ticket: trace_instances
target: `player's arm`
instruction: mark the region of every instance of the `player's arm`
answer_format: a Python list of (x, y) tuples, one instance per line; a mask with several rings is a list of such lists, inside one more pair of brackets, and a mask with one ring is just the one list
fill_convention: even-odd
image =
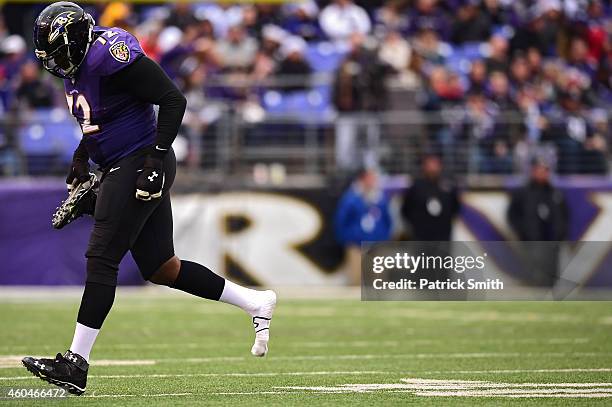
[(179, 130), (186, 107), (186, 100), (180, 91), (158, 64), (147, 57), (143, 56), (129, 66), (112, 75), (112, 82), (118, 89), (131, 95), (144, 102), (159, 105), (156, 140), (145, 160), (144, 168), (137, 181), (137, 192), (135, 196), (139, 199), (147, 200), (160, 197), (163, 186), (163, 177), (151, 177), (154, 171), (163, 175), (163, 160), (165, 155), (170, 148)]
[(72, 163), (68, 174), (66, 179), (66, 183), (69, 190), (73, 187), (75, 183), (82, 183), (88, 181), (90, 177), (89, 172), (89, 157), (84, 144), (83, 138), (74, 153)]

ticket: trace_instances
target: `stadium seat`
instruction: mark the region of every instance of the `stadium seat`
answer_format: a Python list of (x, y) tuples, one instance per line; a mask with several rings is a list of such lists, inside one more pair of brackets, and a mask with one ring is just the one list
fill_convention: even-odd
[(455, 52), (470, 60), (479, 59), (483, 57), (484, 47), (482, 43), (477, 42), (475, 43), (468, 43), (464, 44), (456, 49)]
[(315, 72), (334, 72), (340, 64), (346, 53), (340, 50), (331, 42), (324, 41), (324, 42), (309, 44), (306, 50), (306, 58), (311, 65)]
[(20, 148), (27, 160), (29, 172), (35, 174), (52, 171), (54, 166), (66, 164), (71, 162), (73, 152), (77, 147), (81, 137), (81, 133), (75, 121), (62, 109), (41, 109), (30, 113), (25, 118), (25, 123), (19, 130), (18, 136)]
[(268, 114), (273, 117), (287, 117), (296, 118), (303, 122), (321, 122), (327, 119), (331, 110), (329, 98), (330, 91), (328, 86), (320, 86), (310, 90), (285, 94), (275, 91), (269, 91), (264, 94), (263, 99), (263, 104)]

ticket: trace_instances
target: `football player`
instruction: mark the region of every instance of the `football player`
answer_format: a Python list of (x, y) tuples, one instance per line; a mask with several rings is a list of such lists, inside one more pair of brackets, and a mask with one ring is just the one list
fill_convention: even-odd
[[(129, 249), (145, 280), (164, 285), (204, 298), (238, 306), (250, 315), (255, 329), (255, 342), (250, 352), (255, 356), (264, 356), (268, 349), (269, 329), (277, 295), (272, 291), (257, 291), (240, 286), (217, 275), (203, 265), (180, 259), (174, 254), (170, 192), (176, 173), (176, 160), (171, 145), (177, 134), (186, 106), (186, 99), (159, 66), (145, 55), (136, 38), (122, 29), (96, 26), (92, 17), (76, 4), (69, 2), (56, 2), (45, 8), (36, 19), (33, 36), (36, 56), (50, 73), (64, 79), (65, 91), (69, 109), (82, 128), (83, 138), (75, 152), (67, 180), (69, 185), (89, 180), (89, 159), (99, 165), (102, 175), (94, 216), (94, 224), (87, 250), (87, 276), (72, 343), (67, 351), (52, 359), (24, 358), (23, 363), (28, 370), (41, 379), (80, 395), (85, 391), (91, 349), (114, 300), (119, 264)], [(152, 105), (159, 105), (157, 119)]]

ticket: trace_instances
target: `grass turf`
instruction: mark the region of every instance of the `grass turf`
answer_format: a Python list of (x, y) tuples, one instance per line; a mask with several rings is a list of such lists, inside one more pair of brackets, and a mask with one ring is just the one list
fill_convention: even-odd
[[(195, 405), (327, 405), (549, 405), (610, 405), (612, 398), (563, 398), (555, 396), (542, 398), (472, 397), (427, 397), (393, 389), (339, 393), (283, 388), (293, 386), (336, 386), (346, 384), (399, 384), (402, 378), (423, 379), (475, 380), (499, 383), (612, 383), (612, 307), (606, 302), (501, 302), (443, 303), (429, 302), (362, 302), (350, 300), (286, 300), (281, 297), (272, 326), (272, 337), (269, 356), (260, 360), (249, 355), (253, 335), (249, 317), (233, 307), (186, 296), (171, 296), (145, 292), (129, 295), (119, 292), (113, 308), (91, 357), (103, 364), (91, 366), (86, 397), (55, 400), (50, 405), (190, 406)], [(65, 350), (71, 339), (79, 298), (74, 297), (31, 301), (0, 300), (0, 368), (0, 388), (54, 388), (31, 375), (9, 357), (28, 355), (48, 356)], [(50, 400), (20, 400), (17, 405), (48, 405)], [(111, 365), (125, 360), (138, 360), (139, 365)], [(5, 399), (0, 404), (17, 402)]]

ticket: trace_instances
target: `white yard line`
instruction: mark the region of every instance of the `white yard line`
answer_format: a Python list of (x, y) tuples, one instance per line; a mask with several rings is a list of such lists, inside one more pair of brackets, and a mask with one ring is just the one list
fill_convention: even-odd
[(192, 393), (160, 393), (156, 394), (99, 394), (101, 395), (93, 394), (87, 394), (81, 397), (88, 398), (116, 398), (139, 397), (168, 397), (185, 396), (189, 396), (194, 394)]
[[(418, 396), (425, 397), (478, 397), (489, 398), (493, 397), (514, 398), (608, 398), (612, 397), (612, 392), (580, 393), (574, 393), (570, 394), (562, 393), (557, 393), (553, 394), (547, 393), (501, 393), (497, 394), (488, 392), (468, 391), (440, 392), (416, 392), (409, 390), (390, 390), (391, 393), (411, 393)], [(319, 395), (322, 393), (309, 391), (297, 391), (262, 391), (240, 392), (218, 392), (206, 393), (213, 395), (291, 395), (293, 394), (306, 395), (310, 394), (315, 395)], [(323, 394), (354, 394), (354, 393), (343, 391), (327, 391)]]
[[(286, 356), (271, 356), (270, 360), (278, 361), (285, 360), (299, 361), (316, 360), (359, 360), (382, 359), (442, 359), (507, 358), (523, 357), (536, 358), (556, 358), (579, 357), (611, 357), (612, 353), (608, 352), (502, 352), (471, 352), (460, 353), (417, 353), (395, 354), (358, 354), (324, 355)], [(238, 357), (214, 357), (192, 358), (170, 358), (156, 359), (158, 363), (174, 363), (178, 362), (187, 363), (201, 363), (221, 361), (228, 362), (235, 362), (249, 360), (252, 358), (236, 356)]]
[(438, 371), (412, 372), (415, 374), (507, 374), (530, 373), (563, 373), (586, 372), (590, 372), (594, 373), (601, 372), (612, 372), (612, 368), (567, 368), (563, 369), (516, 369), (494, 370), (458, 370)]
[[(573, 394), (559, 393), (552, 394), (550, 393), (541, 393), (537, 392), (533, 393), (503, 393), (470, 391), (466, 392), (462, 391), (456, 392), (416, 392), (415, 395), (423, 397), (492, 397), (515, 398), (608, 398), (612, 397), (612, 392), (608, 393), (607, 392), (589, 393), (571, 393)], [(397, 391), (400, 392), (411, 392), (409, 391)]]
[[(416, 375), (445, 374), (503, 374), (526, 373), (573, 373), (577, 372), (596, 373), (612, 372), (612, 368), (569, 368), (565, 369), (526, 369), (504, 370), (470, 370), (430, 371), (321, 371), (274, 372), (210, 373), (176, 374), (128, 374), (106, 375), (90, 375), (89, 378), (115, 379), (130, 378), (164, 378), (187, 377), (265, 377), (288, 376), (315, 376), (338, 375), (367, 375), (392, 374), (403, 375), (407, 374)], [(0, 381), (22, 380), (35, 379), (34, 376), (10, 376), (5, 377), (0, 377)]]
[(584, 383), (500, 383), (485, 381), (424, 379), (418, 378), (405, 378), (399, 383), (343, 384), (332, 386), (294, 386), (272, 387), (276, 390), (286, 390), (292, 392), (310, 391), (317, 394), (342, 393), (396, 392), (409, 393), (416, 396), (431, 397), (547, 397), (601, 398), (612, 397), (612, 383), (604, 382)]
[(134, 360), (128, 359), (130, 360), (95, 360), (91, 362), (91, 365), (96, 366), (140, 366), (155, 365), (157, 361), (153, 360)]
[[(297, 394), (295, 393), (302, 394), (309, 394), (309, 392), (299, 392), (277, 391), (253, 391), (251, 392), (218, 392), (208, 393), (206, 394), (219, 395), (284, 395)], [(310, 394), (314, 394), (311, 391)]]
[[(402, 379), (400, 380), (404, 385), (413, 386), (418, 389), (428, 386), (437, 387), (442, 386), (468, 388), (479, 388), (483, 387), (492, 388), (513, 388), (544, 387), (612, 387), (612, 383), (608, 382), (597, 382), (591, 383), (583, 382), (561, 383), (532, 383), (528, 382), (516, 383), (499, 383), (487, 381), (446, 380), (426, 379)], [(349, 387), (353, 385), (345, 385)]]
[[(101, 359), (99, 360), (95, 360), (90, 363), (94, 366), (145, 366), (157, 364), (155, 360), (145, 360), (129, 359), (125, 360), (119, 359), (107, 360)], [(24, 356), (22, 355), (5, 355), (0, 357), (0, 369), (15, 368), (22, 366), (21, 361)]]
[[(266, 377), (289, 376), (315, 376), (338, 375), (370, 375), (387, 374), (390, 372), (382, 371), (303, 371), (301, 372), (281, 372), (229, 373), (203, 373), (181, 374), (130, 374), (108, 375), (91, 375), (87, 378), (119, 379), (130, 378), (167, 378), (190, 377)], [(18, 380), (37, 379), (33, 376), (17, 376), (13, 377), (0, 377), (0, 381)]]
[[(317, 361), (340, 360), (419, 359), (449, 359), (502, 358), (556, 358), (579, 357), (611, 357), (612, 353), (604, 352), (482, 352), (468, 353), (417, 353), (395, 354), (358, 354), (324, 355), (286, 356), (272, 356), (269, 360), (278, 361)], [(251, 357), (235, 356), (220, 357), (184, 358), (165, 358), (150, 360), (105, 360), (93, 361), (94, 365), (107, 366), (118, 365), (150, 365), (160, 363), (193, 363), (224, 362), (241, 362), (252, 359)], [(18, 355), (0, 356), (0, 368), (14, 368), (19, 367), (22, 356)]]
[[(313, 394), (347, 394), (377, 392), (400, 392), (422, 397), (455, 397), (522, 398), (526, 397), (543, 398), (612, 398), (612, 382), (578, 382), (544, 383), (531, 382), (515, 383), (501, 383), (488, 381), (431, 379), (415, 378), (402, 378), (399, 383), (373, 383), (357, 384), (353, 383), (328, 386), (286, 386), (257, 391), (221, 392), (207, 393), (215, 395), (283, 395), (298, 394), (302, 395)], [(222, 377), (279, 376), (288, 375), (295, 376), (318, 375), (383, 374), (392, 372), (368, 371), (320, 371), (318, 372), (218, 373), (184, 374), (119, 375), (106, 375), (92, 376), (92, 378), (125, 378), (140, 377), (155, 378), (224, 376)], [(91, 394), (84, 397), (97, 398), (150, 397), (174, 397), (195, 395), (192, 393), (161, 393), (157, 394)], [(13, 380), (18, 378), (9, 378)]]
[[(344, 341), (298, 341), (285, 344), (282, 347), (301, 348), (319, 348), (354, 347), (358, 348), (371, 346), (400, 347), (406, 345), (426, 345), (432, 343), (442, 343), (447, 339), (433, 338), (425, 339), (421, 338), (417, 339), (412, 339), (408, 338), (401, 341), (372, 341), (366, 340)], [(96, 346), (96, 350), (115, 350), (119, 349), (126, 350), (159, 349), (197, 349), (218, 348), (221, 343), (214, 343), (188, 342), (186, 343), (142, 343), (100, 344)], [(590, 342), (591, 338), (583, 338), (533, 338), (511, 339), (485, 339), (479, 340), (479, 343), (520, 344), (582, 344)], [(54, 349), (52, 345), (41, 344), (39, 345), (28, 345), (0, 346), (0, 351), (12, 352), (19, 351), (26, 351), (32, 349)], [(245, 346), (245, 342), (223, 342), (223, 347), (241, 347)], [(454, 343), (473, 343), (473, 339), (458, 339)]]

